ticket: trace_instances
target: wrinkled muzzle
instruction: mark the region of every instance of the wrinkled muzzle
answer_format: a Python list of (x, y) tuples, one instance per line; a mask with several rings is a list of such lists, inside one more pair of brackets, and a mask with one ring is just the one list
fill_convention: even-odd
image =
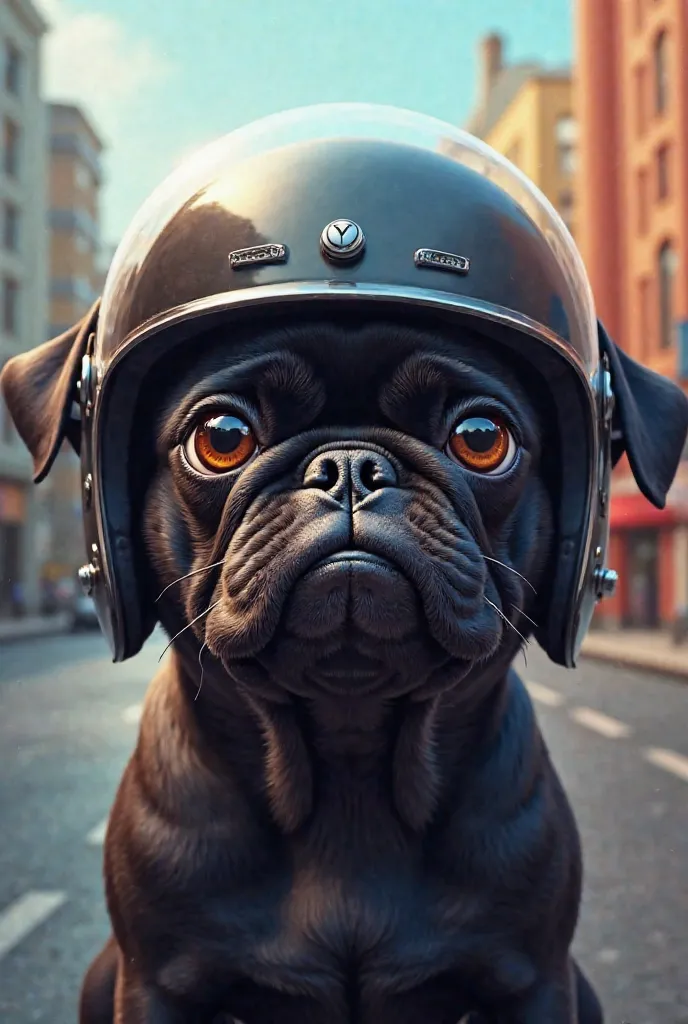
[(440, 649), (443, 658), (471, 661), (488, 657), (499, 643), (502, 622), (493, 612), (497, 599), (480, 545), (466, 523), (472, 519), (477, 534), (481, 529), (475, 506), (460, 510), (442, 485), (441, 472), (434, 481), (409, 460), (368, 442), (324, 445), (302, 461), (289, 487), (270, 485), (248, 502), (229, 544), (204, 635), (209, 648), (225, 662), (259, 656), (270, 645), (286, 644), (303, 659), (305, 650), (320, 662), (329, 660), (331, 673), (372, 672), (365, 659), (386, 663), (394, 650), (397, 661), (400, 646)]

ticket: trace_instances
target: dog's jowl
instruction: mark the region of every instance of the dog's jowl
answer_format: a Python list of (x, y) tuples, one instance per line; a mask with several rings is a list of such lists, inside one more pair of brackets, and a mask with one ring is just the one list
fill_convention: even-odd
[(601, 1024), (602, 1008), (570, 952), (579, 913), (583, 868), (576, 826), (513, 659), (533, 639), (556, 661), (572, 668), (597, 600), (614, 586), (606, 560), (610, 472), (625, 452), (643, 494), (660, 507), (673, 480), (688, 428), (687, 402), (680, 389), (628, 359), (597, 321), (584, 270), (568, 232), (538, 192), (470, 136), (415, 115), (345, 106), (277, 118), (231, 136), (146, 203), (114, 260), (102, 300), (75, 329), (8, 363), (2, 378), (6, 401), (42, 480), (65, 438), (82, 456), (87, 561), (81, 573), (117, 662), (135, 655), (159, 621), (171, 643), (146, 698), (138, 740), (114, 801), (105, 848), (105, 884), (113, 935), (88, 971), (81, 996), (81, 1024), (454, 1024), (472, 1014), (486, 1024)]

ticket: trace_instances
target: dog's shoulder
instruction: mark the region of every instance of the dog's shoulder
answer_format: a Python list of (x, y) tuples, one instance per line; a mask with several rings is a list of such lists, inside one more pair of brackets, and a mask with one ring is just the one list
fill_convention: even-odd
[[(203, 888), (205, 874), (222, 881), (230, 860), (237, 872), (240, 863), (252, 863), (269, 839), (264, 822), (258, 818), (240, 780), (226, 767), (220, 772), (198, 734), (198, 726), (180, 692), (180, 681), (171, 663), (164, 664), (150, 683), (144, 702), (137, 743), (122, 778), (111, 816), (111, 824), (106, 845), (106, 856), (116, 857), (126, 853), (134, 876), (145, 865), (155, 864), (162, 878), (175, 864), (179, 885)], [(185, 858), (179, 858), (182, 845), (186, 852)]]
[(495, 708), (492, 733), (485, 746), (482, 777), (486, 785), (494, 784), (503, 791), (504, 784), (509, 781), (508, 789), (514, 797), (525, 788), (530, 788), (542, 767), (543, 754), (545, 749), (528, 689), (520, 676), (513, 667), (508, 671), (504, 684), (502, 699)]
[(512, 669), (508, 673), (491, 708), (489, 721), (467, 757), (460, 762), (460, 775), (453, 781), (449, 825), (445, 839), (450, 846), (457, 843), (464, 849), (474, 843), (478, 850), (487, 836), (498, 845), (511, 832), (507, 845), (515, 857), (514, 843), (527, 847), (531, 838), (530, 830), (522, 828), (525, 821), (532, 820), (535, 826), (548, 818), (548, 798), (554, 772), (527, 687), (517, 672)]

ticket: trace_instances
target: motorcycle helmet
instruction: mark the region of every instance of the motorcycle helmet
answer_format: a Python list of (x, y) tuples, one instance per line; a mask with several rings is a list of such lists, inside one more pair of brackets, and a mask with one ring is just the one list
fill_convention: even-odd
[[(75, 344), (81, 363), (77, 401), (61, 435), (79, 432), (88, 561), (80, 573), (117, 662), (136, 654), (157, 621), (138, 577), (129, 459), (135, 457), (134, 414), (151, 368), (208, 329), (222, 322), (230, 346), (233, 324), (306, 309), (331, 311), (355, 303), (357, 311), (438, 316), (446, 323), (473, 327), (485, 345), (508, 346), (535, 367), (546, 365), (562, 473), (556, 497), (556, 542), (549, 571), (549, 600), (535, 637), (555, 662), (572, 666), (598, 600), (613, 590), (616, 575), (606, 567), (614, 400), (612, 377), (615, 349), (598, 322), (584, 266), (571, 236), (551, 204), (519, 170), (477, 138), (438, 120), (393, 108), (354, 104), (320, 105), (269, 117), (233, 132), (197, 153), (171, 174), (140, 208), (115, 253), (101, 299), (84, 323)], [(51, 448), (36, 476), (46, 473), (54, 453)]]

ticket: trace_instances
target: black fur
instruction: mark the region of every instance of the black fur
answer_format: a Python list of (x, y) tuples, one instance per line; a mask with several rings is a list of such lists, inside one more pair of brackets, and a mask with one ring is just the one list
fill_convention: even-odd
[[(510, 664), (541, 610), (536, 596), (554, 543), (552, 488), (546, 472), (548, 433), (537, 379), (466, 334), (458, 337), (389, 323), (304, 325), (225, 339), (220, 333), (200, 340), (148, 385), (161, 407), (137, 423), (137, 452), (156, 466), (143, 502), (142, 542), (162, 624), (175, 640), (172, 654), (150, 686), (135, 751), (119, 788), (106, 841), (105, 878), (114, 936), (89, 971), (82, 991), (81, 1024), (205, 1024), (226, 1013), (248, 1024), (454, 1024), (471, 1010), (495, 1024), (600, 1024), (600, 1004), (569, 955), (581, 896), (581, 855), (575, 822), (539, 731), (530, 700)], [(650, 406), (659, 392), (645, 371), (609, 350), (627, 450), (653, 499), (664, 499), (686, 433), (685, 400), (667, 399), (661, 426)], [(259, 456), (235, 474), (207, 478), (191, 470), (182, 450), (200, 410), (219, 405), (250, 422), (260, 445)], [(24, 402), (22, 434), (43, 467), (58, 434), (59, 377), (53, 356), (38, 352), (3, 378), (11, 411)], [(444, 452), (452, 426), (461, 415), (477, 409), (503, 415), (521, 449), (510, 472), (492, 478), (469, 473)], [(646, 448), (660, 439), (668, 454), (654, 470)], [(53, 424), (39, 420), (52, 388)], [(352, 549), (368, 558), (340, 557)]]

